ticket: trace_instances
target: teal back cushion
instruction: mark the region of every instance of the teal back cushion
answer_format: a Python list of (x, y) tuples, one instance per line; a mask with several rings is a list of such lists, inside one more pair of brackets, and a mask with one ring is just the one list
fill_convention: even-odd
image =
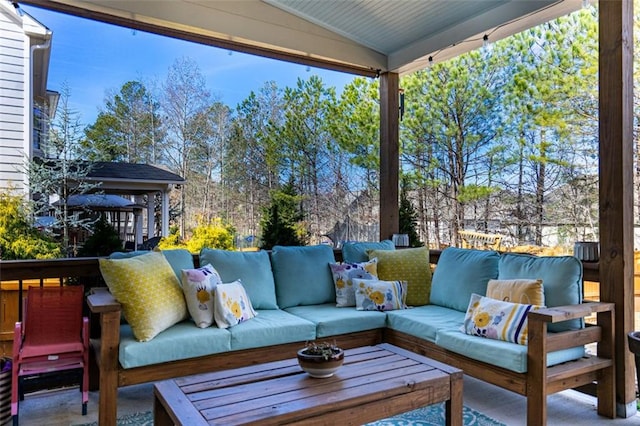
[[(515, 279), (519, 278), (532, 279), (541, 279), (544, 291), (546, 307), (580, 304), (582, 300), (582, 264), (578, 259), (572, 256), (557, 256), (541, 257), (525, 254), (504, 253), (500, 257), (498, 279)], [(578, 329), (583, 326), (583, 320), (572, 320), (554, 324), (549, 324), (548, 329), (554, 332)]]
[[(181, 281), (182, 276), (181, 271), (183, 269), (194, 269), (193, 255), (187, 249), (169, 249), (167, 250), (162, 250), (162, 253), (170, 264), (179, 281)], [(138, 250), (140, 251), (126, 252), (115, 252), (110, 255), (109, 258), (114, 259), (121, 259), (134, 257), (148, 253), (148, 250)]]
[(332, 303), (336, 301), (335, 289), (329, 263), (335, 263), (333, 249), (325, 244), (315, 246), (274, 246), (271, 255), (273, 273), (275, 281), (278, 306), (282, 309), (294, 306)]
[(498, 278), (498, 265), (500, 258), (499, 253), (494, 251), (456, 248), (450, 247), (443, 250), (438, 261), (432, 278), (430, 303), (454, 309), (463, 312), (467, 310), (472, 292), (485, 296), (488, 280)]
[(240, 252), (203, 248), (200, 254), (200, 266), (211, 264), (216, 270), (225, 284), (240, 279), (254, 309), (278, 309), (276, 300), (275, 287), (269, 256), (266, 251), (248, 252)]
[(342, 251), (343, 262), (356, 263), (365, 262), (369, 261), (368, 250), (395, 250), (395, 246), (391, 240), (386, 240), (378, 242), (350, 242), (343, 244)]

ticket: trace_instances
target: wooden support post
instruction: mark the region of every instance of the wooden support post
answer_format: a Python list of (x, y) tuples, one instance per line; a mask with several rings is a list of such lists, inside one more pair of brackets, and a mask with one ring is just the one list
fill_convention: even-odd
[(629, 417), (637, 411), (635, 403), (634, 368), (632, 356), (626, 346), (626, 334), (633, 329), (634, 316), (633, 245), (633, 47), (633, 0), (599, 1), (599, 131), (600, 147), (599, 151), (600, 259), (600, 293), (602, 301), (615, 303), (615, 363), (617, 412), (620, 417)]
[(390, 239), (392, 235), (399, 232), (399, 74), (387, 72), (380, 75), (380, 240)]

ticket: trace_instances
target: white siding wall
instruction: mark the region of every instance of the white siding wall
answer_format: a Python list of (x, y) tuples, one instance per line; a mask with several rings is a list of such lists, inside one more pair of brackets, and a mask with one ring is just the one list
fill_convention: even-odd
[(24, 192), (24, 176), (21, 170), (25, 160), (24, 152), (25, 142), (29, 138), (24, 130), (29, 128), (25, 120), (26, 115), (25, 106), (25, 97), (28, 93), (25, 68), (25, 58), (29, 55), (24, 52), (29, 48), (22, 28), (0, 10), (0, 191), (10, 188)]

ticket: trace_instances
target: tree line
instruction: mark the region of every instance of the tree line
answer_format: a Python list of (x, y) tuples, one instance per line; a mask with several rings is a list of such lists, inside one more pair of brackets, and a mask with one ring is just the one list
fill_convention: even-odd
[[(458, 231), (465, 229), (504, 234), (512, 244), (543, 244), (546, 230), (553, 225), (559, 242), (568, 244), (579, 239), (597, 239), (598, 58), (597, 9), (588, 8), (492, 44), (491, 49), (476, 50), (447, 61), (437, 62), (431, 67), (400, 78), (406, 106), (400, 125), (402, 204), (417, 232), (411, 237), (433, 247), (457, 243)], [(295, 232), (307, 242), (377, 239), (379, 175), (379, 80), (356, 77), (339, 93), (316, 76), (298, 80), (296, 86), (281, 88), (269, 81), (233, 108), (223, 103), (207, 88), (204, 76), (193, 58), (178, 58), (161, 82), (129, 81), (107, 95), (95, 122), (86, 127), (78, 149), (80, 158), (98, 161), (122, 161), (162, 165), (185, 178), (188, 182), (173, 194), (172, 220), (184, 236), (199, 223), (220, 219), (233, 226), (239, 235), (260, 237), (279, 198), (295, 199)]]

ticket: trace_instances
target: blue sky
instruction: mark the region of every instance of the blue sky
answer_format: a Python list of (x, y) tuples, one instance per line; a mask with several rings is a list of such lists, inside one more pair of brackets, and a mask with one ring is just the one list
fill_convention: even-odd
[(118, 91), (124, 83), (131, 80), (152, 81), (162, 82), (166, 77), (167, 71), (176, 58), (183, 56), (190, 57), (197, 62), (211, 92), (221, 101), (233, 108), (253, 91), (257, 91), (268, 81), (274, 80), (280, 88), (295, 86), (298, 78), (306, 79), (315, 74), (321, 77), (325, 85), (335, 87), (339, 94), (345, 85), (354, 79), (353, 75), (314, 68), (309, 69), (305, 66), (224, 50), (101, 23), (25, 5), (20, 7), (53, 32), (53, 37), (48, 84), (50, 90), (60, 91), (62, 84), (66, 81), (71, 91), (70, 106), (80, 114), (80, 121), (84, 124), (93, 124), (104, 101), (106, 91)]

